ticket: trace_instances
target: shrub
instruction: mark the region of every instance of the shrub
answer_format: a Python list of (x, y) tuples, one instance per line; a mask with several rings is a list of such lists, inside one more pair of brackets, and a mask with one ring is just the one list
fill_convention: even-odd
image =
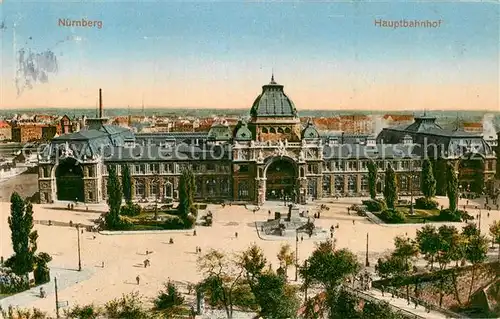
[(388, 223), (404, 223), (406, 219), (406, 218), (405, 214), (401, 211), (393, 209), (387, 209), (381, 212), (379, 216), (382, 220), (383, 220)]
[(162, 227), (165, 229), (183, 229), (185, 228), (185, 224), (183, 220), (179, 217), (177, 216), (173, 216), (170, 218), (165, 220), (163, 223)]
[(380, 212), (386, 210), (387, 210), (387, 205), (386, 205), (384, 200), (382, 199), (378, 199), (372, 200), (374, 199), (368, 199), (370, 200), (366, 200), (362, 201), (363, 205), (365, 205), (368, 211), (373, 212)]
[(102, 311), (99, 307), (92, 304), (88, 305), (76, 305), (70, 309), (64, 310), (64, 314), (66, 318), (85, 319), (95, 319), (100, 317)]
[(12, 294), (24, 291), (29, 289), (29, 282), (27, 276), (19, 276), (14, 273), (8, 268), (2, 268), (0, 271), (0, 293), (5, 294)]
[(460, 211), (456, 210), (457, 211), (452, 211), (449, 209), (442, 209), (439, 214), (436, 218), (437, 220), (442, 221), (460, 222), (462, 220), (462, 216)]
[(437, 209), (438, 207), (438, 202), (432, 199), (423, 197), (422, 197), (415, 199), (415, 208), (420, 209)]
[(136, 216), (140, 214), (141, 213), (141, 209), (140, 205), (131, 203), (129, 203), (121, 207), (120, 214), (120, 215), (127, 216)]

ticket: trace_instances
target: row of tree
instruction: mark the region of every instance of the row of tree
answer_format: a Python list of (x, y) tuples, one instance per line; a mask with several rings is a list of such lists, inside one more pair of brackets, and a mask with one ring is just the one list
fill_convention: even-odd
[[(121, 224), (120, 213), (126, 211), (130, 211), (132, 206), (132, 182), (130, 170), (128, 165), (123, 165), (122, 168), (121, 182), (114, 165), (108, 165), (107, 193), (107, 203), (109, 207), (109, 211), (105, 216), (105, 221), (107, 229), (117, 229), (121, 228)], [(182, 220), (187, 220), (189, 213), (196, 214), (196, 209), (194, 205), (195, 183), (194, 173), (189, 169), (185, 169), (182, 173), (179, 182), (179, 205), (177, 209), (179, 216)], [(125, 199), (126, 206), (122, 207), (122, 200)]]
[[(379, 259), (375, 268), (378, 274), (383, 278), (391, 278), (396, 283), (404, 283), (409, 297), (409, 286), (412, 281), (407, 279), (417, 271), (413, 264), (420, 254), (427, 260), (432, 271), (436, 262), (439, 267), (440, 275), (451, 263), (455, 262), (455, 266), (451, 268), (449, 272), (436, 280), (440, 296), (439, 306), (441, 306), (446, 287), (453, 287), (455, 298), (459, 305), (463, 305), (459, 297), (457, 280), (459, 273), (459, 263), (463, 264), (467, 261), (472, 264), (468, 300), (469, 301), (475, 284), (478, 266), (487, 259), (488, 247), (488, 239), (480, 233), (475, 224), (467, 224), (460, 233), (456, 227), (444, 225), (437, 228), (431, 225), (427, 225), (417, 231), (416, 239), (399, 236), (394, 239), (395, 249), (390, 256)], [(491, 226), (490, 231), (495, 242), (500, 245), (500, 223), (497, 222)], [(446, 285), (447, 281), (451, 285)]]
[[(432, 162), (428, 159), (424, 159), (420, 176), (420, 190), (427, 201), (431, 201), (436, 194), (436, 188), (437, 182), (434, 176)], [(394, 209), (398, 199), (398, 185), (395, 171), (389, 163), (386, 169), (384, 176), (385, 180), (383, 193), (386, 204), (389, 209)], [(449, 209), (453, 212), (457, 210), (459, 193), (458, 176), (456, 171), (453, 165), (450, 163), (446, 165), (446, 170), (445, 174), (447, 183), (445, 192), (449, 200)], [(378, 169), (378, 167), (374, 161), (370, 161), (368, 164), (368, 183), (370, 196), (372, 199), (376, 199), (377, 192), (376, 188)], [(413, 176), (410, 176), (410, 183), (413, 183)]]

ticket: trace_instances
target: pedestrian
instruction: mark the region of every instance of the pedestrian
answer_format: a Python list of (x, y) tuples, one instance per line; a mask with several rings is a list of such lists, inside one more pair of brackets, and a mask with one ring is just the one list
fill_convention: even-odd
[(238, 238), (238, 232), (235, 232), (235, 238)]
[(201, 247), (200, 248), (199, 246), (198, 251), (201, 255)]
[(349, 216), (350, 214), (350, 208), (349, 207), (347, 208), (348, 214)]
[(40, 298), (45, 298), (46, 296), (46, 294), (43, 288), (44, 287), (40, 287)]
[(145, 269), (147, 266), (147, 260), (145, 260), (143, 261), (144, 267)]
[(355, 225), (355, 220), (351, 221), (353, 222), (353, 225)]
[(269, 209), (268, 211), (268, 215), (270, 216), (271, 215), (271, 211)]
[(140, 279), (139, 274), (136, 278), (136, 282), (138, 286), (140, 283)]
[(81, 230), (81, 234), (83, 234), (84, 233), (84, 229), (82, 228)]
[(303, 236), (301, 234), (301, 242), (303, 242)]
[(101, 267), (104, 268), (104, 261), (102, 261)]
[(385, 287), (383, 284), (381, 287), (382, 296), (384, 297)]
[(467, 207), (469, 204), (469, 200), (466, 201)]
[(490, 213), (488, 211), (487, 215), (488, 219), (490, 217)]
[(94, 236), (93, 234), (93, 240), (97, 239), (96, 238), (95, 234)]
[(193, 236), (196, 236), (197, 234), (196, 230), (193, 231)]

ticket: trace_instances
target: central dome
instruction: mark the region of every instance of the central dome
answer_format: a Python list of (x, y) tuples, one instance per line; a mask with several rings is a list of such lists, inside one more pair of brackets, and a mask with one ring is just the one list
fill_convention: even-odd
[(270, 83), (262, 87), (262, 92), (255, 100), (251, 109), (250, 114), (253, 117), (297, 117), (297, 111), (294, 104), (288, 96), (283, 91), (284, 86), (276, 83), (273, 75)]

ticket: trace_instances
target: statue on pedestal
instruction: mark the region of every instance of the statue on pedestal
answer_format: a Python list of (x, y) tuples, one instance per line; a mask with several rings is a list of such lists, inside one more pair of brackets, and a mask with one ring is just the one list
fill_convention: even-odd
[(300, 150), (299, 156), (298, 161), (299, 159), (299, 162), (305, 161), (305, 157), (304, 152), (303, 150)]
[(257, 160), (260, 162), (262, 162), (264, 159), (263, 153), (261, 148), (259, 151)]

